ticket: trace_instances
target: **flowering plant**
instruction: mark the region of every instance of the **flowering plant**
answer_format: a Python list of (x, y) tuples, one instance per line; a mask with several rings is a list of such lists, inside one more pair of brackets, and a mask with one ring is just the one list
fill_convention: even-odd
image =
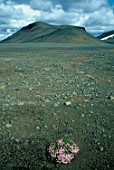
[(50, 144), (49, 149), (48, 147), (48, 152), (50, 156), (52, 159), (53, 160), (54, 160), (59, 163), (68, 164), (66, 163), (71, 163), (71, 161), (74, 157), (74, 154), (77, 154), (79, 151), (79, 149), (73, 141), (69, 139), (64, 138), (59, 140), (58, 140), (55, 142)]

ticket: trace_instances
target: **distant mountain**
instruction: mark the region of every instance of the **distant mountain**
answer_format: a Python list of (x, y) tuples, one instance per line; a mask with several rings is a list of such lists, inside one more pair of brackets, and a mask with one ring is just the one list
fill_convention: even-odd
[(112, 31), (106, 32), (97, 37), (99, 39), (103, 41), (105, 41), (109, 43), (114, 43), (114, 30)]
[(3, 40), (0, 42), (7, 43), (29, 43), (29, 42), (33, 43), (40, 42), (57, 43), (100, 43), (100, 41), (94, 37), (87, 33), (84, 27), (80, 27), (67, 25), (51, 25), (41, 22), (36, 22), (31, 24), (30, 24), (24, 27), (17, 32), (12, 35), (4, 40)]

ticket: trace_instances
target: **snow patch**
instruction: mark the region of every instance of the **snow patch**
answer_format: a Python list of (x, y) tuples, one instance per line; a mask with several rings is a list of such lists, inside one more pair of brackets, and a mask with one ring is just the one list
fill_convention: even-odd
[(110, 38), (113, 38), (114, 36), (114, 34), (107, 36), (101, 39), (102, 40), (106, 40)]

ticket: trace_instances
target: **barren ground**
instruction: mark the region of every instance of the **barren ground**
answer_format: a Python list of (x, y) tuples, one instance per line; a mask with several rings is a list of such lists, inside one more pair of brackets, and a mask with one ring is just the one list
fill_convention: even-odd
[[(114, 123), (114, 47), (110, 45), (95, 46), (93, 45), (59, 44), (41, 44), (0, 44), (0, 158), (0, 170), (23, 170), (25, 169), (32, 170), (114, 170)], [(65, 137), (71, 139), (76, 142), (80, 149), (80, 151), (72, 162), (71, 164), (65, 165), (55, 164), (48, 159), (46, 149), (49, 143)], [(69, 106), (65, 103), (69, 101)]]

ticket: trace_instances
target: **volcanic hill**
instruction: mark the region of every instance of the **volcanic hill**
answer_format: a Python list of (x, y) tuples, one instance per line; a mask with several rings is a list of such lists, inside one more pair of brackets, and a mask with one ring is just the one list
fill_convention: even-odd
[(46, 23), (40, 22), (37, 22), (30, 24), (24, 27), (17, 32), (12, 35), (9, 37), (1, 41), (1, 42), (8, 43), (35, 43), (40, 42), (57, 43), (99, 43), (100, 41), (88, 33), (86, 31), (84, 27), (73, 26), (69, 25), (51, 25)]

